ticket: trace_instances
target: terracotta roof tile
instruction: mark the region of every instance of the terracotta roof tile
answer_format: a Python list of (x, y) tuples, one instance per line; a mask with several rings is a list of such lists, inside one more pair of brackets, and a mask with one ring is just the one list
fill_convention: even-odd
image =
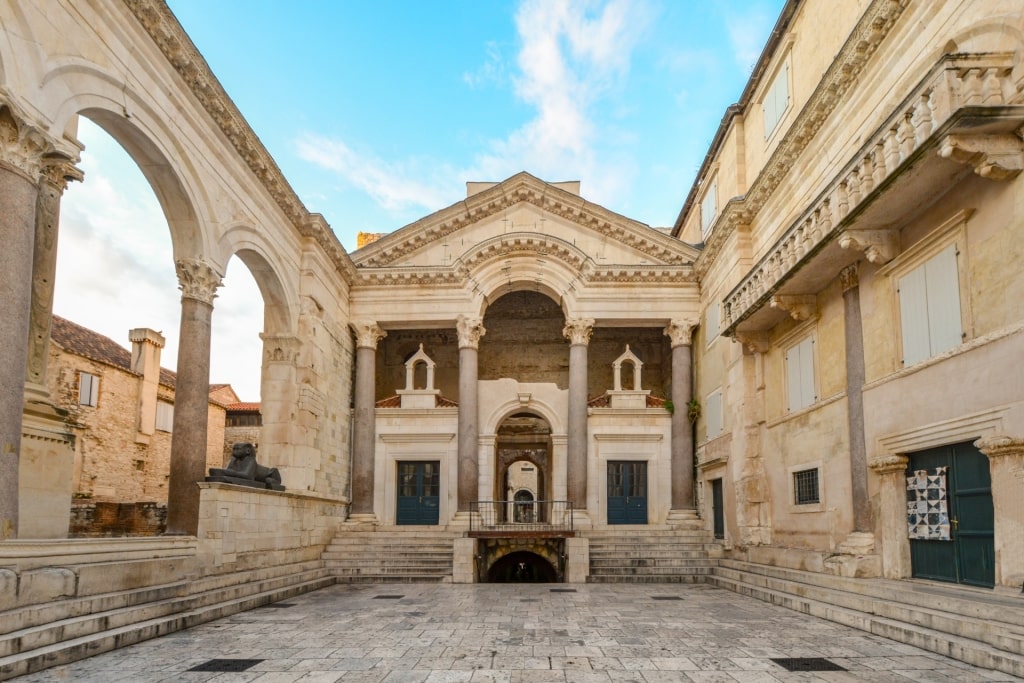
[(225, 406), (228, 412), (260, 412), (260, 402), (237, 402), (239, 403), (228, 404)]

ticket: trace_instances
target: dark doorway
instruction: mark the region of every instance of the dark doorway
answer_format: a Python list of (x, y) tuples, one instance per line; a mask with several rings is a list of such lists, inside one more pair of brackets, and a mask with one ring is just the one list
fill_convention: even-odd
[(555, 568), (546, 560), (537, 554), (526, 551), (516, 551), (508, 554), (496, 561), (490, 568), (488, 572), (488, 583), (551, 583), (558, 582), (558, 577)]
[(712, 497), (713, 533), (715, 539), (725, 539), (724, 501), (723, 500), (723, 482), (722, 478), (711, 480)]
[(911, 539), (912, 576), (986, 587), (994, 586), (994, 512), (991, 491), (991, 478), (988, 458), (970, 443), (966, 442), (909, 454), (908, 477), (908, 511)]
[(400, 525), (435, 525), (439, 523), (439, 482), (440, 464), (437, 460), (427, 462), (398, 462), (398, 487), (396, 523)]

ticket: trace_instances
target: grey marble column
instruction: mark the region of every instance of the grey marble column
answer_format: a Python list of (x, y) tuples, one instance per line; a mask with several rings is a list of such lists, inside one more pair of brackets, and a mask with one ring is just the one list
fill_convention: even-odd
[(70, 160), (62, 157), (47, 158), (42, 169), (36, 206), (35, 235), (33, 262), (29, 344), (27, 360), (26, 397), (31, 400), (49, 401), (47, 369), (49, 343), (55, 283), (60, 205), (61, 198), (69, 180), (83, 180), (83, 173)]
[(171, 449), (170, 475), (168, 489), (168, 513), (166, 534), (171, 535), (195, 535), (198, 529), (200, 493), (197, 485), (206, 475), (211, 332), (213, 301), (222, 282), (221, 277), (210, 264), (200, 259), (181, 259), (175, 263), (182, 296)]
[(695, 510), (693, 466), (694, 454), (693, 432), (688, 413), (688, 405), (692, 398), (692, 331), (698, 321), (688, 320), (673, 320), (663, 333), (670, 338), (672, 353), (672, 374), (671, 397), (673, 408), (671, 423), (671, 510)]
[(388, 334), (374, 322), (353, 322), (357, 338), (356, 349), (356, 372), (354, 394), (353, 451), (352, 488), (350, 514), (359, 515), (374, 515), (375, 441), (375, 360), (377, 343)]
[(44, 145), (43, 140), (35, 131), (16, 121), (7, 106), (0, 106), (0, 249), (0, 352), (0, 540), (16, 538), (18, 534), (19, 470), (24, 390), (29, 331), (33, 252), (38, 182)]
[(576, 509), (587, 509), (587, 477), (588, 433), (587, 428), (588, 346), (594, 323), (594, 319), (575, 319), (567, 321), (562, 334), (570, 340), (568, 421), (567, 438), (567, 483), (568, 497)]
[(481, 320), (458, 316), (457, 325), (459, 352), (459, 397), (458, 420), (458, 496), (457, 511), (469, 512), (471, 503), (479, 498), (478, 437), (478, 348), (481, 337), (486, 333)]
[(871, 510), (868, 494), (866, 446), (864, 432), (863, 386), (865, 381), (864, 351), (857, 266), (855, 262), (840, 273), (844, 304), (846, 369), (850, 467), (854, 528), (854, 532), (872, 532)]

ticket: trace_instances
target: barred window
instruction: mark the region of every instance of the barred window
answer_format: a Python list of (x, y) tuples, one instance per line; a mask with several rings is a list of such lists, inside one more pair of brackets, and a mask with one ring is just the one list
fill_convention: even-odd
[(819, 482), (818, 469), (814, 468), (795, 472), (793, 474), (794, 503), (797, 505), (820, 504)]

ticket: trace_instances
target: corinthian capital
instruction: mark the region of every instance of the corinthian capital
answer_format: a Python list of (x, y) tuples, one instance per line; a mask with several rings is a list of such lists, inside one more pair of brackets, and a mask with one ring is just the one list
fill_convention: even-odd
[(572, 345), (588, 345), (592, 333), (595, 320), (588, 318), (567, 320), (563, 330), (563, 335), (568, 339)]
[(457, 320), (456, 325), (458, 336), (458, 344), (459, 348), (470, 348), (477, 349), (481, 338), (487, 333), (480, 319), (470, 318), (460, 315)]
[(49, 146), (46, 138), (38, 129), (16, 116), (8, 105), (0, 105), (0, 166), (6, 167), (24, 176), (34, 184), (38, 181), (43, 162), (44, 154)]
[(993, 435), (979, 439), (974, 442), (974, 446), (991, 459), (1006, 456), (1024, 456), (1024, 438), (1014, 437), (1007, 435)]
[(42, 161), (41, 174), (41, 180), (56, 188), (61, 194), (65, 191), (69, 181), (81, 181), (85, 178), (83, 171), (75, 165), (75, 161), (63, 155), (55, 154), (45, 156)]
[(357, 347), (376, 349), (378, 342), (382, 339), (387, 336), (387, 332), (382, 329), (375, 321), (353, 321), (351, 325), (355, 332), (357, 340)]
[(177, 260), (175, 264), (179, 282), (179, 288), (182, 292), (182, 299), (192, 299), (212, 306), (213, 300), (217, 296), (216, 291), (223, 283), (220, 275), (203, 259), (186, 258)]
[(692, 338), (693, 330), (698, 324), (699, 320), (691, 318), (672, 320), (664, 330), (664, 334), (670, 338), (670, 346), (674, 348), (678, 346), (692, 345)]

